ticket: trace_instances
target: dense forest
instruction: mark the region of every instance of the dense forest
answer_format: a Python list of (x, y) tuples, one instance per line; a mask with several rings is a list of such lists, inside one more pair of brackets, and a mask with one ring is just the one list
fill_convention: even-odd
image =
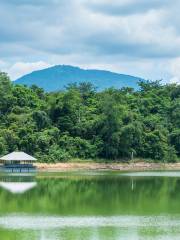
[(45, 92), (36, 86), (28, 87), (13, 84), (5, 73), (0, 73), (0, 155), (2, 155), (17, 150), (24, 151), (35, 156), (42, 162), (55, 162), (66, 161), (77, 158), (84, 159), (103, 159), (109, 161), (128, 161), (132, 156), (149, 160), (168, 162), (173, 162), (178, 161), (180, 154), (180, 86), (175, 84), (162, 85), (160, 81), (150, 82), (139, 81), (139, 90), (136, 91), (131, 88), (114, 89), (112, 88), (99, 92), (90, 83), (72, 84), (67, 86), (65, 91), (54, 92), (50, 93)]

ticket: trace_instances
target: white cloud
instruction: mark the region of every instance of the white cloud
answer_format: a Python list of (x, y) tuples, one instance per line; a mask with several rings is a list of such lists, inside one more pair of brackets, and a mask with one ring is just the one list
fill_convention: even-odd
[(18, 62), (14, 64), (7, 69), (6, 70), (11, 78), (13, 80), (14, 80), (24, 75), (25, 74), (31, 73), (33, 71), (43, 69), (51, 66), (50, 64), (42, 61), (38, 61), (40, 62)]
[(2, 71), (7, 67), (7, 63), (5, 61), (1, 60), (0, 61), (0, 71)]
[(169, 83), (173, 83), (180, 84), (180, 78), (178, 77), (174, 77), (170, 79), (169, 82)]
[(180, 84), (180, 56), (179, 58), (173, 59), (170, 65), (170, 72), (172, 76), (170, 79), (170, 83), (175, 83)]
[(38, 3), (34, 0), (16, 0), (10, 1), (0, 0), (0, 16), (1, 14), (0, 29), (1, 34), (0, 41), (0, 50), (1, 54), (0, 69), (8, 72), (13, 80), (32, 71), (48, 67), (57, 64), (70, 64), (88, 68), (96, 68), (107, 69), (151, 79), (171, 79), (171, 81), (177, 81), (180, 77), (179, 67), (180, 57), (180, 30), (178, 9), (179, 5), (178, 1), (174, 0), (173, 4), (168, 0), (153, 0), (149, 1), (143, 0), (91, 0), (60, 0), (39, 0)]

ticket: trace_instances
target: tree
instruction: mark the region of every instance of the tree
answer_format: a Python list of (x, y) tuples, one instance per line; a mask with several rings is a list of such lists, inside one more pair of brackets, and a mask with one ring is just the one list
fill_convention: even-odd
[(67, 161), (71, 158), (94, 159), (98, 157), (113, 161), (117, 159), (119, 160), (130, 159), (132, 151), (137, 157), (150, 158), (158, 162), (171, 161), (177, 161), (180, 157), (180, 89), (179, 85), (173, 84), (164, 85), (159, 81), (152, 82), (148, 81), (139, 82), (140, 89), (136, 91), (130, 88), (124, 88), (120, 89), (110, 88), (100, 92), (96, 91), (95, 87), (88, 83), (72, 84), (62, 91), (47, 93), (36, 86), (30, 87), (12, 84), (6, 73), (0, 73), (0, 155), (15, 150), (21, 150), (36, 156), (43, 162), (50, 162)]
[(178, 155), (180, 155), (180, 129), (174, 129), (170, 134), (169, 136), (171, 145), (173, 146), (171, 147), (174, 147), (176, 152), (177, 152)]
[(10, 112), (10, 110), (13, 105), (13, 101), (14, 101), (13, 97), (11, 93), (12, 87), (10, 80), (6, 73), (4, 73), (0, 72), (0, 98), (1, 96), (0, 103), (0, 115), (3, 114), (7, 114), (5, 113)]
[(123, 110), (122, 106), (117, 105), (113, 97), (107, 94), (103, 100), (101, 104), (102, 117), (101, 118), (101, 129), (100, 133), (102, 137), (104, 144), (104, 146), (102, 154), (103, 157), (110, 158), (114, 159), (118, 157), (119, 149), (118, 150), (120, 138), (120, 130), (122, 123), (121, 119), (121, 115)]
[(38, 110), (39, 111), (34, 111), (32, 115), (33, 119), (36, 123), (38, 131), (39, 131), (50, 126), (50, 119), (46, 112)]

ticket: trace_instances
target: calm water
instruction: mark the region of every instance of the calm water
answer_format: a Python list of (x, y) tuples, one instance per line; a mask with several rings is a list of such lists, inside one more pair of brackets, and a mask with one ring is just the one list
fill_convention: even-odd
[(107, 172), (80, 172), (70, 173), (57, 173), (41, 174), (34, 176), (0, 176), (0, 240), (25, 240), (29, 239), (54, 240), (111, 240), (121, 239), (125, 240), (148, 239), (169, 240), (180, 239), (180, 172), (137, 172), (133, 173)]

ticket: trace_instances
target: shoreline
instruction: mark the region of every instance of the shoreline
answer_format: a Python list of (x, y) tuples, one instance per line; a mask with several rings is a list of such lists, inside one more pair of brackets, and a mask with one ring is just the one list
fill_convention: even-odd
[(180, 163), (153, 163), (139, 162), (137, 163), (58, 163), (54, 164), (42, 163), (36, 163), (35, 165), (37, 168), (39, 172), (54, 172), (67, 171), (86, 170), (92, 170), (96, 171), (100, 170), (104, 170), (129, 171), (139, 171), (158, 170), (180, 170)]

